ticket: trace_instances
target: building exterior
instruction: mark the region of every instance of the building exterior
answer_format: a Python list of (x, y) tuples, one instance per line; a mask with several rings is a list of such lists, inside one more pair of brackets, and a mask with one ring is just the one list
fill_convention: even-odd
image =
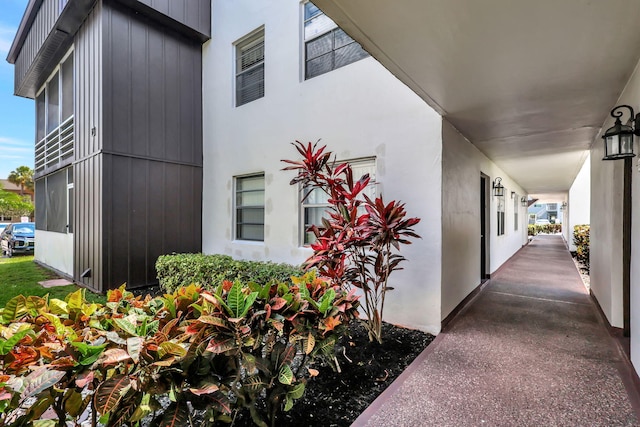
[(37, 231), (36, 260), (96, 291), (103, 291), (127, 283), (131, 288), (156, 282), (154, 264), (158, 255), (175, 251), (198, 251), (201, 246), (202, 133), (201, 70), (201, 45), (210, 35), (210, 1), (192, 0), (183, 2), (86, 0), (30, 0), (8, 57), (15, 66), (15, 94), (36, 100), (35, 180)]
[[(408, 262), (393, 278), (395, 289), (387, 299), (385, 314), (389, 321), (439, 333), (443, 321), (466, 296), (526, 242), (526, 208), (519, 203), (525, 191), (428, 105), (373, 58), (362, 52), (342, 30), (310, 3), (293, 0), (236, 0), (212, 2), (212, 38), (203, 46), (203, 176), (203, 252), (224, 253), (237, 258), (299, 263), (312, 253), (306, 244), (305, 226), (317, 220), (323, 200), (314, 198), (301, 205), (300, 189), (290, 186), (291, 172), (283, 172), (282, 160), (295, 158), (297, 153), (290, 143), (296, 140), (325, 143), (338, 159), (354, 161), (357, 171), (370, 173), (376, 180), (371, 192), (406, 202), (409, 215), (423, 219), (415, 229), (422, 238), (401, 249)], [(490, 188), (498, 176), (506, 188), (505, 197), (494, 197)]]

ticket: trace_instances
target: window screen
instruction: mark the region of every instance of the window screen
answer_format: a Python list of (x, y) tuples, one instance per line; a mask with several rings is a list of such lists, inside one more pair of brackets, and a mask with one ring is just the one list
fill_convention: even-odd
[(305, 79), (311, 78), (352, 63), (369, 56), (367, 52), (312, 3), (308, 2), (304, 6), (305, 74)]
[(255, 175), (236, 178), (236, 201), (235, 205), (236, 239), (243, 240), (264, 241), (264, 217), (265, 195), (265, 185), (264, 174)]
[(74, 58), (72, 54), (62, 65), (61, 69), (62, 91), (62, 112), (61, 117), (63, 122), (74, 114), (74, 98), (73, 81), (73, 70)]
[(56, 129), (59, 125), (59, 77), (57, 72), (47, 86), (47, 126), (46, 128), (48, 133)]
[(37, 96), (36, 101), (36, 142), (42, 140), (45, 136), (46, 109), (45, 108), (45, 90), (41, 90), (43, 91)]
[(247, 103), (263, 97), (264, 93), (264, 32), (262, 31), (238, 44), (236, 48), (236, 106), (240, 106)]
[(46, 178), (42, 178), (35, 181), (35, 209), (36, 229), (41, 230), (47, 230), (46, 205)]
[(35, 181), (35, 205), (36, 229), (40, 230), (64, 233), (72, 232), (73, 212), (73, 184), (69, 181), (73, 179), (72, 168), (66, 168), (57, 172)]

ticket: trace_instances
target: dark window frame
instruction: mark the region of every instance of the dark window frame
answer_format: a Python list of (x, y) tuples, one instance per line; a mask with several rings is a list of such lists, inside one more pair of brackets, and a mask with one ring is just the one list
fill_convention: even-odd
[[(313, 78), (358, 61), (370, 56), (360, 45), (348, 35), (336, 24), (311, 2), (307, 2), (303, 4), (303, 34), (302, 34), (304, 50), (304, 79), (307, 80)], [(311, 56), (309, 55), (310, 47), (315, 43), (319, 43), (320, 40), (330, 36), (331, 42), (331, 49), (319, 54)], [(327, 26), (325, 30), (316, 34), (310, 35), (306, 33), (307, 25), (324, 16), (327, 22)], [(321, 58), (328, 58), (330, 61), (326, 64), (330, 67), (319, 68), (315, 70), (309, 65)], [(338, 54), (346, 51), (351, 50), (351, 57), (344, 56), (343, 61), (337, 61)], [(339, 44), (337, 40), (343, 40)]]

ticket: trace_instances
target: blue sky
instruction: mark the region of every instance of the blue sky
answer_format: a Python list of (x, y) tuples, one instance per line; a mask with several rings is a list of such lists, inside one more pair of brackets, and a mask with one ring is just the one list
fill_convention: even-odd
[(6, 179), (9, 173), (19, 166), (25, 165), (34, 168), (34, 133), (35, 109), (34, 100), (13, 96), (13, 82), (14, 66), (5, 61), (13, 39), (27, 4), (29, 0), (0, 0), (0, 178)]

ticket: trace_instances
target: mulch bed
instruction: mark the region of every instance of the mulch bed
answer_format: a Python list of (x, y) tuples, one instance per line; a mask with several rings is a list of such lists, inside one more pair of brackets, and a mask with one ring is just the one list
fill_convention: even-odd
[[(335, 372), (329, 367), (316, 367), (321, 372), (317, 377), (309, 379), (304, 396), (296, 402), (292, 410), (286, 413), (281, 413), (274, 424), (279, 427), (339, 427), (351, 425), (356, 419), (404, 370), (433, 340), (434, 336), (420, 331), (399, 327), (385, 323), (383, 327), (383, 344), (371, 343), (364, 327), (358, 322), (353, 322), (350, 332), (342, 339), (338, 348), (338, 358), (342, 373)], [(250, 419), (237, 419), (233, 426), (243, 427), (254, 426)]]

